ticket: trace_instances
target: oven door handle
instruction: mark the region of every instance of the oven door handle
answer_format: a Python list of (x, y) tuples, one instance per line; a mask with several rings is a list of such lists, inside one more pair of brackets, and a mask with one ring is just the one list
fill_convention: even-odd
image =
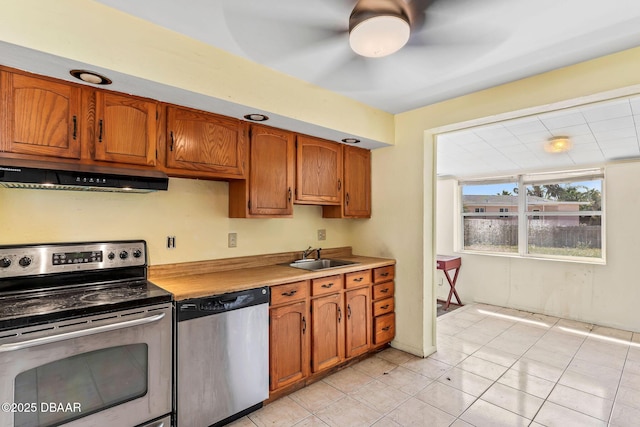
[(86, 329), (33, 339), (14, 343), (9, 343), (0, 345), (0, 353), (14, 351), (76, 338), (86, 336), (102, 333), (115, 330), (152, 323), (160, 320), (165, 317), (165, 313), (161, 313), (156, 315), (112, 324), (104, 325)]

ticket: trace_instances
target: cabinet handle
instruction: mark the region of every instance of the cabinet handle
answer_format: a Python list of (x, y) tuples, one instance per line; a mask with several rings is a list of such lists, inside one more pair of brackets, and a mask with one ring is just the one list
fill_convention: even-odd
[(325, 289), (331, 288), (334, 284), (333, 282), (331, 283), (321, 285), (322, 288), (327, 288)]
[(383, 277), (387, 277), (389, 274), (389, 272), (383, 272), (385, 273), (381, 273), (380, 276)]
[(103, 120), (99, 120), (99, 133), (98, 142), (102, 142), (103, 136)]
[(361, 282), (363, 279), (363, 277), (357, 277), (359, 278), (355, 278), (354, 281), (355, 282)]
[(385, 289), (381, 289), (380, 292), (383, 293), (387, 293), (389, 290), (389, 288), (383, 288)]
[(302, 330), (303, 335), (306, 331), (306, 320), (304, 316), (302, 318), (302, 326), (303, 324)]
[(351, 309), (349, 303), (347, 306), (348, 315), (348, 319), (352, 318), (351, 317)]
[(389, 330), (390, 328), (390, 326), (385, 326), (387, 327), (382, 328), (382, 331), (386, 331), (385, 332)]
[(342, 312), (340, 307), (337, 308), (338, 314), (338, 321), (340, 324), (342, 317)]
[(346, 193), (346, 205), (349, 205), (350, 198), (349, 193)]
[(170, 133), (170, 151), (174, 151), (174, 135), (172, 130)]
[(74, 115), (72, 119), (73, 123), (73, 139), (76, 140), (77, 138), (77, 116)]
[(295, 290), (292, 290), (288, 292), (284, 292), (280, 295), (289, 297), (295, 295), (297, 292), (297, 290), (293, 289)]
[(341, 188), (342, 184), (341, 185), (341, 181), (339, 178), (338, 183), (338, 189), (340, 192)]
[(288, 189), (288, 201), (291, 202), (292, 200), (292, 191), (290, 187)]
[(379, 307), (384, 310), (385, 309), (389, 308), (389, 304), (386, 304), (386, 305)]

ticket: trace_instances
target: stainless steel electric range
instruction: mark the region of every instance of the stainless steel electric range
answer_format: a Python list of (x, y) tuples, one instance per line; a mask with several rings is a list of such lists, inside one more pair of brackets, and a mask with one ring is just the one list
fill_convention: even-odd
[(0, 382), (0, 425), (9, 427), (98, 426), (137, 426), (170, 427), (172, 403), (172, 295), (147, 280), (147, 251), (145, 241), (113, 241), (106, 242), (0, 246)]

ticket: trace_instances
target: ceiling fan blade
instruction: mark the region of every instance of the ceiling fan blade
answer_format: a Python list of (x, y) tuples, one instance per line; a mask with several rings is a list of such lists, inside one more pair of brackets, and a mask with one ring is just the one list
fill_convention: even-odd
[[(301, 12), (300, 8), (275, 7), (269, 2), (257, 2), (253, 0), (235, 0), (225, 5), (225, 17), (230, 34), (239, 47), (250, 58), (258, 62), (268, 64), (301, 51), (315, 49), (317, 45), (334, 38), (343, 38), (348, 32), (348, 14), (340, 16), (344, 9), (355, 3), (350, 0), (331, 0), (326, 6), (329, 13), (319, 13), (312, 11)], [(293, 0), (281, 0), (288, 3)], [(262, 3), (270, 3), (268, 7)], [(295, 13), (289, 12), (295, 9)]]
[(372, 59), (363, 57), (356, 54), (347, 47), (338, 58), (330, 64), (312, 81), (317, 85), (330, 90), (344, 92), (358, 92), (370, 89), (375, 86), (372, 63)]

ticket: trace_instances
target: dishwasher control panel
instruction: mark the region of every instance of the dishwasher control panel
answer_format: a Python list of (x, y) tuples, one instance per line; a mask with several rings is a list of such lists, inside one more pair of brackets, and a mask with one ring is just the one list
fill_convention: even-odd
[(184, 300), (176, 302), (177, 316), (177, 321), (179, 322), (205, 316), (212, 315), (265, 303), (269, 303), (269, 287), (264, 287), (229, 293), (207, 297)]

